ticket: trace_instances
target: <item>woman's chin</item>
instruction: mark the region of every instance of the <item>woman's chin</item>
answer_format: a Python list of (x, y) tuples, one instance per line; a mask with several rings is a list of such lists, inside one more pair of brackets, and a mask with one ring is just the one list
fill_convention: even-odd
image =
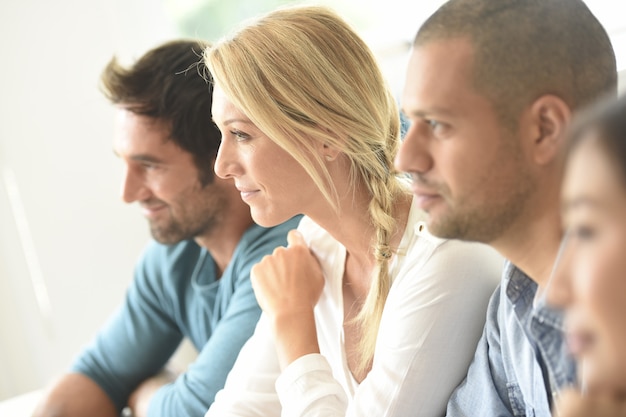
[(292, 217), (285, 217), (274, 215), (268, 215), (268, 213), (262, 212), (252, 209), (251, 212), (252, 217), (256, 224), (267, 228), (276, 226), (290, 219)]

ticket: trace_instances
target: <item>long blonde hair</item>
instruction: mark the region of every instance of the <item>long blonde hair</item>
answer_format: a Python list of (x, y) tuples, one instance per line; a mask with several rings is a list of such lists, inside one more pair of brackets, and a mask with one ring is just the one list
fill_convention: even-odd
[(400, 125), (398, 108), (371, 51), (350, 26), (332, 11), (323, 7), (308, 6), (278, 9), (244, 26), (205, 51), (205, 62), (215, 81), (234, 104), (248, 116), (254, 124), (272, 140), (292, 155), (305, 169), (333, 207), (338, 210), (339, 197), (324, 162), (317, 150), (321, 142), (340, 150), (350, 161), (350, 181), (354, 188), (365, 187), (370, 195), (369, 214), (376, 233), (373, 250), (377, 263), (366, 300), (356, 319), (362, 330), (358, 367), (359, 371), (367, 369), (373, 359), (379, 323), (391, 282), (388, 267), (388, 260), (393, 251), (388, 242), (395, 231), (394, 202), (406, 191), (395, 176), (393, 161), (399, 145)]

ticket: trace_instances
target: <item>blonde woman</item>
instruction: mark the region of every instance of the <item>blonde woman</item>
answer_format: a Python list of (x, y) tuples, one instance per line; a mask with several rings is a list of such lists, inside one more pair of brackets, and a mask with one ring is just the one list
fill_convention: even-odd
[(277, 10), (249, 24), (205, 51), (205, 61), (215, 83), (213, 118), (223, 135), (214, 170), (221, 178), (233, 178), (255, 221), (264, 226), (279, 224), (297, 214), (305, 214), (297, 231), (290, 232), (288, 248), (281, 248), (252, 268), (253, 288), (264, 313), (253, 337), (249, 340), (207, 416), (442, 416), (449, 394), (463, 378), (480, 335), (488, 299), (499, 279), (501, 258), (485, 245), (438, 239), (429, 234), (407, 186), (393, 173), (393, 162), (399, 143), (399, 111), (370, 50), (344, 21), (326, 8), (300, 7)]

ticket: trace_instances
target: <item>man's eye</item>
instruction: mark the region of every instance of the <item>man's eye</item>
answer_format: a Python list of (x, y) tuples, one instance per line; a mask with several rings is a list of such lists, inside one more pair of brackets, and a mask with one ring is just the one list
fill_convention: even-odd
[(430, 130), (435, 136), (440, 137), (446, 137), (448, 134), (448, 125), (439, 121), (432, 119), (426, 119), (426, 122), (429, 127)]
[(426, 119), (426, 123), (432, 128), (430, 129), (434, 129), (439, 126), (440, 126), (440, 123), (438, 121), (431, 119)]
[(451, 125), (445, 122), (442, 122), (438, 120), (425, 118), (424, 121), (430, 132), (435, 138), (442, 139), (446, 139), (452, 136), (452, 130)]

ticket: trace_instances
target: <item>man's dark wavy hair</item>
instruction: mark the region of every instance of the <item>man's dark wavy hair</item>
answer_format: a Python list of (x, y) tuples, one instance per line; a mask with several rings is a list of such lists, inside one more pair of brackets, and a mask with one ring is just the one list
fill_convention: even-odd
[(123, 67), (114, 56), (101, 73), (101, 89), (108, 100), (137, 114), (151, 117), (168, 123), (171, 128), (170, 139), (182, 149), (192, 154), (199, 173), (199, 179), (203, 186), (212, 182), (214, 177), (213, 164), (220, 142), (221, 134), (211, 119), (212, 93), (212, 83), (207, 79), (208, 73), (202, 63), (202, 53), (209, 43), (198, 40), (174, 40), (161, 45), (147, 52), (131, 66)]

